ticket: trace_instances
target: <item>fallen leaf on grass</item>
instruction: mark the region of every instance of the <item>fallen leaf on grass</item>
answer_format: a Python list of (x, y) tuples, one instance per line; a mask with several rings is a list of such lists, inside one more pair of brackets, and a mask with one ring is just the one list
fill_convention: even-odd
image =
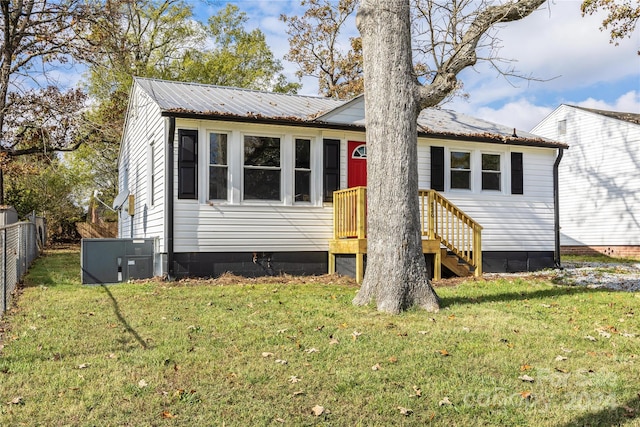
[(319, 405), (315, 405), (312, 409), (312, 412), (316, 417), (321, 415), (325, 412), (325, 408), (324, 407)]
[(286, 360), (278, 359), (274, 361), (276, 362), (274, 363), (285, 365), (288, 363)]
[(274, 356), (274, 353), (268, 352), (262, 352), (261, 355), (263, 358), (266, 358)]
[(376, 363), (378, 364), (373, 365), (371, 369), (374, 371), (377, 371), (381, 369), (381, 368), (380, 364)]
[(292, 396), (297, 396), (306, 394), (305, 393), (305, 392), (301, 390), (297, 391), (293, 393), (292, 392)]
[(532, 377), (527, 375), (523, 375), (517, 378), (521, 380), (521, 381), (528, 382), (533, 382), (536, 380)]
[(411, 415), (413, 412), (413, 410), (404, 407), (398, 406), (397, 408), (400, 412), (402, 415), (407, 416)]
[(636, 414), (636, 410), (628, 406), (625, 405), (621, 407), (625, 410), (624, 415), (626, 417), (630, 418), (634, 418)]
[(445, 349), (440, 349), (442, 350), (438, 350), (438, 351), (441, 355), (447, 357), (445, 356), (450, 356), (450, 353)]
[(417, 332), (420, 334), (425, 335), (429, 333), (428, 331), (422, 330)]
[(7, 402), (8, 404), (13, 405), (22, 405), (24, 404), (24, 400), (22, 396), (20, 396), (13, 398), (11, 401)]
[(171, 419), (175, 418), (175, 416), (169, 412), (167, 411), (163, 411), (161, 415), (162, 418), (167, 419)]
[(289, 377), (288, 382), (295, 383), (297, 383), (301, 381), (301, 379), (294, 375)]
[(586, 339), (593, 342), (597, 341), (597, 339), (595, 337), (588, 335), (584, 337)]
[(398, 361), (397, 357), (395, 356), (390, 356), (392, 357), (388, 357), (390, 358), (388, 359), (390, 363), (397, 363)]
[(89, 364), (84, 363), (79, 365), (78, 364), (78, 369), (84, 369), (88, 368)]
[(448, 397), (444, 397), (439, 403), (439, 406), (452, 406), (453, 404), (449, 399)]
[(519, 393), (522, 398), (522, 399), (527, 400), (531, 400), (533, 396), (533, 395), (530, 390), (529, 392), (527, 389), (527, 391), (523, 391)]
[(362, 335), (362, 333), (357, 331), (353, 331), (352, 333), (352, 337), (354, 341), (361, 335)]
[(339, 344), (339, 341), (336, 339), (332, 337), (331, 338), (329, 342), (329, 345), (335, 345)]
[(318, 349), (314, 348), (309, 348), (311, 349), (306, 349), (305, 352), (309, 354), (314, 353), (318, 353), (319, 351)]
[(417, 397), (421, 397), (422, 395), (421, 389), (416, 386), (413, 386), (414, 394)]
[(521, 371), (523, 372), (528, 370), (532, 369), (532, 366), (527, 364), (523, 365), (521, 365), (520, 370)]
[(144, 388), (148, 386), (148, 383), (143, 379), (141, 379), (138, 383), (138, 387), (140, 388)]
[(611, 333), (607, 332), (608, 331), (599, 330), (599, 335), (605, 338), (609, 338), (611, 337)]
[(284, 424), (285, 422), (285, 420), (281, 418), (275, 418), (274, 422), (275, 420), (276, 422)]
[(567, 360), (567, 357), (559, 355), (555, 358), (555, 361), (562, 361)]

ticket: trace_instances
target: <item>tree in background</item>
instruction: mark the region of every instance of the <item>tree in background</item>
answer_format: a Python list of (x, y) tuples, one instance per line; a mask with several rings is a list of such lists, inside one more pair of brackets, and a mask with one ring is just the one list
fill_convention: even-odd
[(50, 86), (37, 90), (30, 90), (23, 94), (11, 93), (8, 98), (11, 106), (4, 117), (6, 128), (4, 135), (7, 146), (2, 158), (5, 174), (6, 202), (16, 209), (20, 218), (24, 218), (34, 211), (46, 217), (49, 225), (48, 230), (56, 237), (73, 235), (73, 225), (83, 213), (77, 202), (76, 188), (82, 181), (82, 174), (71, 170), (61, 156), (66, 152), (72, 152), (82, 145), (85, 138), (93, 136), (94, 132), (88, 127), (82, 112), (86, 104), (86, 96), (80, 89), (72, 89), (62, 92), (56, 87)]
[(95, 0), (91, 3), (93, 10), (80, 24), (81, 42), (77, 43), (75, 57), (89, 65), (86, 84), (89, 94), (98, 101), (87, 115), (97, 131), (74, 156), (75, 162), (94, 172), (85, 192), (90, 195), (96, 189), (102, 192), (104, 200), (109, 201), (115, 197), (117, 181), (117, 159), (129, 94), (134, 76), (236, 86), (256, 89), (295, 92), (300, 85), (288, 83), (281, 73), (282, 65), (274, 58), (260, 30), (246, 31), (247, 17), (235, 6), (229, 5), (210, 18), (207, 27), (193, 19), (192, 6), (182, 0), (115, 0), (99, 1)]
[[(610, 30), (610, 41), (618, 45), (620, 40), (632, 35), (640, 18), (640, 0), (584, 0), (581, 5), (583, 15), (588, 14), (590, 15), (604, 9), (608, 14), (602, 22), (601, 30)], [(640, 49), (638, 53), (640, 56)]]
[[(0, 1), (0, 155), (2, 159), (0, 171), (0, 204), (5, 204), (3, 179), (8, 163), (18, 155), (26, 155), (41, 150), (51, 151), (68, 148), (76, 143), (68, 133), (61, 133), (49, 126), (47, 135), (37, 133), (38, 123), (28, 123), (29, 116), (22, 117), (17, 124), (21, 111), (28, 111), (31, 102), (40, 97), (27, 90), (45, 79), (52, 67), (65, 63), (68, 59), (69, 48), (75, 37), (73, 26), (84, 10), (82, 2), (78, 0), (26, 0), (18, 2), (8, 1)], [(45, 89), (42, 99), (57, 102), (54, 94)], [(7, 119), (11, 115), (14, 121)], [(50, 106), (55, 110), (55, 103)]]
[(457, 76), (461, 71), (477, 63), (479, 46), (496, 24), (522, 19), (539, 7), (546, 0), (530, 0), (510, 1), (493, 5), (487, 2), (466, 2), (475, 12), (467, 13), (465, 21), (459, 21), (460, 16), (436, 16), (441, 8), (461, 2), (423, 0), (426, 15), (431, 17), (429, 34), (437, 34), (436, 27), (456, 32), (448, 44), (432, 38), (434, 67), (428, 80), (421, 83), (415, 71), (412, 47), (410, 0), (362, 0), (357, 17), (357, 26), (362, 38), (365, 79), (366, 136), (367, 141), (368, 203), (368, 226), (367, 267), (362, 287), (353, 302), (358, 305), (367, 304), (375, 300), (379, 311), (398, 313), (415, 305), (431, 311), (439, 310), (439, 300), (429, 282), (425, 260), (422, 252), (418, 200), (417, 141), (417, 116), (422, 109), (437, 105), (459, 87)]
[(179, 69), (174, 67), (168, 77), (177, 80), (272, 91), (276, 92), (295, 93), (300, 88), (300, 84), (288, 82), (281, 72), (283, 68), (279, 60), (275, 59), (261, 30), (257, 29), (250, 31), (246, 30), (248, 19), (245, 13), (240, 11), (237, 6), (230, 3), (217, 14), (209, 18), (206, 30), (206, 35), (213, 45), (211, 49), (187, 49)]
[(362, 47), (360, 37), (349, 37), (349, 48), (342, 44), (341, 38), (358, 3), (358, 0), (341, 0), (336, 4), (328, 0), (301, 0), (301, 6), (307, 6), (307, 10), (301, 17), (281, 15), (280, 19), (287, 24), (287, 33), (289, 37), (290, 51), (284, 58), (299, 65), (298, 77), (309, 76), (318, 78), (320, 94), (337, 99), (348, 99), (363, 93), (362, 56)]

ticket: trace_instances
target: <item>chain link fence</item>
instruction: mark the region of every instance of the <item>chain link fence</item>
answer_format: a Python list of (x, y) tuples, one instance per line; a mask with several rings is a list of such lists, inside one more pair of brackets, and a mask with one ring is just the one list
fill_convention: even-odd
[(38, 257), (44, 241), (45, 232), (43, 222), (40, 218), (34, 218), (34, 222), (21, 222), (2, 227), (0, 227), (0, 317), (10, 307), (14, 293), (18, 284), (22, 277), (27, 271), (34, 259)]

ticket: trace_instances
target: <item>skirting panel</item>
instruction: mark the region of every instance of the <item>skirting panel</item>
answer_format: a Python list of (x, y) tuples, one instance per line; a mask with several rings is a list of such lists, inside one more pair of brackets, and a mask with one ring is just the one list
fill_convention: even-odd
[(319, 275), (326, 274), (328, 270), (328, 252), (277, 252), (273, 253), (258, 252), (254, 253), (174, 253), (174, 268), (176, 277), (217, 277), (227, 272), (246, 277), (255, 277), (284, 274), (297, 275)]
[(554, 267), (554, 251), (537, 251), (527, 252), (529, 251), (515, 252), (486, 251), (482, 253), (483, 259), (483, 271), (489, 273), (520, 272), (535, 271)]

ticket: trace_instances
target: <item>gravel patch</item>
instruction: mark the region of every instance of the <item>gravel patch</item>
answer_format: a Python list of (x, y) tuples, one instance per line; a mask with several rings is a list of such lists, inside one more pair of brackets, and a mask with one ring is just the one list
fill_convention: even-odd
[(538, 272), (520, 273), (488, 273), (484, 274), (485, 278), (498, 277), (522, 277), (527, 276), (540, 277), (544, 277), (559, 284), (571, 286), (584, 286), (588, 288), (603, 288), (620, 291), (635, 292), (640, 291), (640, 263), (615, 263), (593, 262), (564, 262), (561, 269), (542, 270)]

